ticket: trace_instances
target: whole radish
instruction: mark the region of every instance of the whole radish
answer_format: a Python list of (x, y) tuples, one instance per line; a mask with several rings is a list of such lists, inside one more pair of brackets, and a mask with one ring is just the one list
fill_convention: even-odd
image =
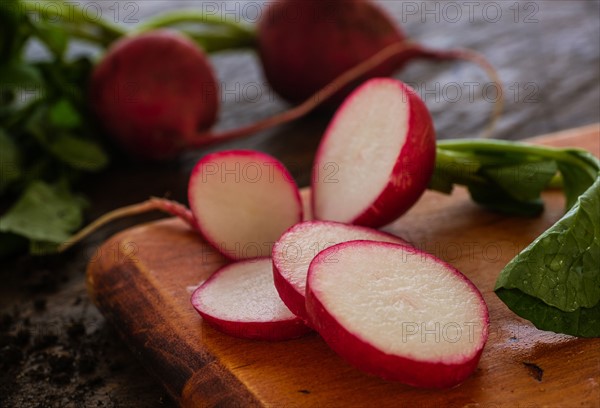
[(90, 105), (108, 134), (127, 152), (142, 159), (159, 160), (171, 159), (184, 150), (205, 146), (247, 136), (258, 131), (294, 120), (308, 113), (329, 97), (365, 72), (382, 63), (403, 50), (389, 48), (351, 68), (303, 103), (289, 110), (238, 128), (218, 133), (210, 131), (217, 119), (218, 105), (218, 86), (210, 64), (204, 52), (190, 39), (183, 34), (163, 29), (148, 32), (119, 40), (109, 49), (92, 74), (89, 92)]
[[(389, 76), (414, 58), (470, 60), (484, 68), (493, 81), (497, 82), (497, 75), (489, 63), (479, 54), (465, 49), (443, 50), (431, 50), (409, 40), (384, 10), (371, 1), (363, 0), (335, 0), (317, 1), (295, 0), (279, 0), (271, 5), (263, 14), (258, 26), (258, 36), (259, 52), (265, 75), (273, 89), (282, 97), (294, 103), (304, 100), (329, 83), (347, 70), (393, 44), (405, 44), (405, 48), (391, 58), (376, 66), (353, 81), (356, 85), (369, 78)], [(349, 86), (326, 102), (327, 106), (337, 106), (354, 86)]]
[[(346, 70), (367, 59), (388, 45), (405, 41), (405, 36), (387, 15), (374, 4), (364, 1), (324, 1), (282, 0), (274, 3), (267, 9), (258, 25), (259, 52), (265, 74), (269, 83), (278, 94), (291, 102), (299, 102), (309, 97), (317, 90), (322, 88)], [(366, 76), (356, 79), (360, 82), (368, 77), (391, 75), (397, 67), (397, 62), (391, 59), (371, 70)], [(341, 94), (336, 101), (341, 99)]]
[(127, 37), (116, 42), (96, 67), (92, 75), (89, 98), (92, 108), (109, 134), (127, 151), (147, 159), (163, 159), (172, 157), (186, 147), (199, 129), (208, 129), (216, 122), (218, 108), (218, 86), (212, 69), (204, 53), (192, 40), (174, 31), (158, 30), (132, 37)]
[[(468, 50), (430, 51), (406, 41), (395, 42), (373, 51), (372, 55), (361, 59), (347, 60), (342, 64), (333, 64), (339, 72), (332, 71), (322, 78), (323, 86), (315, 85), (311, 88), (303, 85), (302, 78), (287, 74), (287, 79), (298, 89), (306, 90), (306, 99), (298, 105), (288, 110), (238, 128), (216, 133), (211, 130), (216, 121), (218, 109), (218, 87), (208, 59), (202, 50), (184, 34), (162, 29), (124, 38), (113, 44), (92, 73), (89, 94), (89, 103), (108, 135), (130, 154), (144, 159), (157, 160), (171, 159), (183, 151), (245, 137), (257, 132), (298, 119), (324, 103), (335, 101), (352, 89), (351, 84), (355, 84), (377, 73), (383, 75), (393, 66), (398, 66), (397, 61), (415, 54), (437, 58), (460, 58), (474, 61), (486, 69), (491, 77), (499, 84), (496, 73), (483, 57)], [(502, 109), (501, 102), (495, 105), (491, 125)]]

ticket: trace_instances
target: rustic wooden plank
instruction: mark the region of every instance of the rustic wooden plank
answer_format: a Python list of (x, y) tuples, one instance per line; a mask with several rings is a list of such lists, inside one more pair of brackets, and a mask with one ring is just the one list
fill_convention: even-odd
[[(544, 193), (547, 209), (539, 218), (529, 219), (504, 216), (486, 211), (473, 204), (464, 189), (458, 189), (450, 196), (428, 191), (411, 211), (386, 229), (405, 237), (414, 244), (453, 264), (474, 282), (482, 292), (490, 310), (490, 336), (478, 368), (472, 377), (460, 386), (449, 390), (420, 390), (367, 375), (351, 367), (331, 351), (318, 335), (312, 334), (297, 340), (274, 343), (237, 339), (220, 333), (205, 324), (192, 308), (189, 301), (190, 290), (225, 261), (179, 220), (170, 219), (143, 225), (119, 233), (104, 245), (99, 258), (90, 262), (88, 269), (88, 286), (93, 299), (109, 321), (113, 323), (134, 352), (182, 406), (375, 406), (500, 406), (591, 406), (598, 403), (600, 396), (598, 365), (600, 361), (600, 339), (584, 339), (537, 330), (530, 323), (511, 313), (493, 293), (493, 286), (500, 269), (518, 252), (562, 215), (564, 201), (558, 191)], [(560, 146), (580, 146), (600, 155), (600, 124), (533, 140), (538, 143)]]

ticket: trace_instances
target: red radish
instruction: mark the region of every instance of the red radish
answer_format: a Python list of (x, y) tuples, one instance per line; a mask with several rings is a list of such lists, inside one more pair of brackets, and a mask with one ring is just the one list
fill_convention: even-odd
[[(369, 58), (388, 45), (404, 41), (404, 36), (389, 17), (374, 4), (364, 1), (323, 1), (286, 0), (274, 2), (264, 13), (258, 25), (259, 53), (266, 78), (271, 86), (281, 97), (296, 103), (305, 100), (348, 69)], [(370, 77), (389, 76), (396, 70), (397, 62), (390, 59), (355, 81), (359, 83)], [(338, 94), (334, 104), (338, 104), (345, 95)]]
[(292, 177), (282, 164), (270, 156), (259, 152), (238, 150), (209, 154), (199, 161), (192, 172), (188, 192), (190, 207), (202, 234), (213, 246), (232, 259), (241, 259), (270, 255), (274, 243), (286, 229), (302, 220), (302, 205), (298, 189)]
[(142, 158), (155, 160), (172, 158), (185, 149), (205, 146), (247, 136), (258, 131), (297, 119), (309, 112), (334, 93), (365, 71), (381, 63), (402, 49), (388, 49), (348, 71), (304, 103), (290, 110), (243, 127), (218, 134), (211, 132), (210, 128), (215, 124), (218, 107), (218, 89), (214, 75), (206, 56), (200, 48), (183, 34), (166, 30), (156, 30), (117, 41), (108, 51), (93, 72), (90, 85), (90, 104), (108, 133), (126, 151)]
[(264, 340), (284, 340), (296, 338), (308, 333), (310, 329), (284, 305), (274, 289), (270, 258), (259, 258), (226, 265), (215, 273), (194, 292), (191, 299), (193, 306), (205, 321), (224, 333), (237, 337)]
[(448, 264), (430, 255), (408, 246), (368, 241), (353, 241), (333, 246), (320, 253), (310, 264), (307, 283), (306, 302), (310, 322), (332, 349), (357, 368), (388, 380), (399, 381), (413, 386), (441, 388), (452, 387), (462, 382), (475, 370), (488, 336), (489, 317), (486, 305), (479, 291), (465, 276)]
[[(107, 132), (125, 150), (138, 157), (155, 160), (172, 158), (185, 149), (197, 148), (245, 137), (262, 130), (295, 120), (307, 114), (349, 85), (363, 78), (366, 72), (372, 77), (373, 70), (386, 65), (393, 58), (413, 54), (416, 46), (422, 56), (429, 52), (408, 42), (396, 42), (375, 52), (367, 59), (358, 59), (325, 83), (301, 104), (289, 110), (242, 127), (218, 133), (212, 131), (218, 109), (218, 87), (206, 56), (192, 41), (182, 34), (165, 30), (157, 30), (118, 40), (108, 51), (93, 72), (90, 85), (90, 105)], [(466, 58), (477, 62), (488, 70), (489, 75), (498, 83), (496, 72), (481, 56), (465, 50), (447, 51), (447, 58)], [(501, 101), (495, 107), (491, 126), (502, 108)], [(441, 52), (431, 51), (435, 58), (440, 58)]]
[(172, 157), (189, 144), (188, 140), (194, 136), (198, 129), (208, 129), (216, 122), (218, 107), (218, 86), (211, 67), (204, 53), (192, 40), (174, 31), (158, 30), (131, 37), (125, 37), (114, 44), (93, 71), (91, 79), (89, 99), (93, 109), (110, 135), (126, 150), (144, 158), (161, 159)]
[(201, 159), (193, 169), (188, 186), (190, 209), (178, 203), (165, 199), (153, 198), (147, 201), (110, 212), (85, 228), (60, 247), (58, 251), (64, 251), (103, 225), (115, 219), (155, 210), (162, 211), (181, 218), (197, 231), (218, 250), (231, 259), (244, 259), (270, 255), (274, 243), (286, 229), (302, 220), (302, 205), (298, 189), (292, 177), (282, 164), (274, 158), (261, 152), (242, 150), (233, 150), (210, 154)]
[(434, 169), (436, 144), (432, 120), (423, 102), (410, 87), (397, 80), (379, 78), (368, 81), (352, 93), (338, 110), (329, 126), (319, 147), (313, 168), (312, 187), (313, 214), (316, 219), (329, 220), (373, 227), (379, 227), (396, 219), (412, 206), (426, 189)]
[[(370, 78), (388, 76), (399, 70), (409, 61), (416, 58), (443, 60), (461, 59), (471, 61), (481, 66), (495, 82), (499, 82), (494, 69), (483, 57), (472, 51), (463, 49), (441, 50), (431, 50), (409, 40), (388, 14), (371, 1), (359, 0), (348, 1), (344, 0), (310, 1), (302, 0), (281, 0), (271, 4), (263, 14), (258, 26), (259, 52), (265, 75), (273, 89), (284, 98), (292, 102), (303, 101), (346, 71), (393, 44), (402, 44), (408, 46), (403, 51), (355, 79), (354, 85)], [(337, 106), (354, 87), (348, 86), (327, 104)]]
[(157, 30), (116, 41), (96, 67), (91, 78), (89, 98), (91, 106), (110, 136), (129, 153), (142, 158), (154, 160), (170, 159), (185, 149), (205, 146), (247, 136), (258, 131), (297, 119), (312, 110), (330, 95), (353, 79), (357, 75), (389, 58), (390, 50), (354, 68), (304, 103), (290, 110), (243, 127), (218, 134), (209, 130), (216, 122), (218, 107), (218, 86), (206, 55), (194, 42), (178, 32), (166, 30)]
[(344, 224), (335, 222), (317, 221), (307, 221), (293, 226), (284, 233), (274, 245), (272, 254), (273, 264), (273, 270), (275, 286), (282, 300), (293, 313), (306, 320), (307, 316), (305, 304), (306, 281), (309, 264), (319, 252), (331, 246), (344, 242), (356, 240), (367, 240), (407, 244), (402, 238), (369, 228)]

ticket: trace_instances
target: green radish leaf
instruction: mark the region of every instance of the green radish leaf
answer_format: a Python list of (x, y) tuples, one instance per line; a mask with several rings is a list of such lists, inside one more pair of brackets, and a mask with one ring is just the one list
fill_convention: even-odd
[(480, 184), (486, 182), (486, 180), (477, 175), (481, 167), (481, 163), (476, 160), (471, 156), (459, 153), (453, 152), (449, 150), (438, 147), (436, 154), (436, 161), (434, 171), (429, 186), (430, 189), (447, 194), (451, 193), (455, 184), (459, 184), (468, 185), (474, 183)]
[(18, 36), (14, 35), (19, 31), (19, 23), (22, 17), (19, 11), (20, 8), (17, 2), (0, 1), (0, 61), (8, 61), (18, 56), (16, 51), (20, 48), (19, 45)]
[(86, 202), (79, 197), (75, 196), (63, 185), (50, 185), (41, 181), (37, 181), (30, 184), (18, 200), (0, 219), (0, 232), (17, 234), (32, 241), (39, 241), (55, 243), (59, 244), (67, 240), (73, 231), (80, 227), (82, 220), (82, 210)]
[(55, 140), (50, 143), (49, 149), (56, 157), (73, 168), (86, 171), (98, 171), (104, 168), (108, 163), (108, 157), (100, 145), (90, 140), (80, 138), (64, 133), (57, 136)]
[(49, 118), (51, 123), (55, 126), (61, 128), (68, 129), (72, 129), (77, 127), (82, 124), (81, 116), (75, 109), (71, 103), (66, 99), (62, 99), (57, 102), (53, 104), (49, 111)]
[(20, 154), (17, 147), (9, 136), (0, 128), (0, 194), (12, 183), (20, 178), (22, 173), (20, 159)]
[[(29, 21), (27, 10), (20, 1), (12, 1), (2, 0), (0, 3), (0, 61), (20, 61), (24, 53), (24, 49), (31, 35), (32, 28)], [(1, 74), (0, 77), (4, 78)]]
[(557, 171), (557, 165), (555, 161), (551, 160), (534, 163), (526, 163), (500, 166), (486, 167), (482, 169), (483, 174), (492, 180), (514, 199), (518, 201), (525, 202), (539, 199), (542, 192), (553, 178)]
[(505, 267), (498, 278), (495, 289), (496, 293), (514, 312), (531, 321), (540, 329), (549, 330), (580, 336), (600, 336), (600, 329), (598, 313), (600, 300), (600, 177), (597, 177), (594, 183), (584, 194), (579, 197), (575, 205), (554, 225), (540, 236)]
[(434, 171), (434, 172), (428, 186), (429, 189), (437, 191), (446, 194), (450, 194), (453, 190), (454, 185), (450, 178), (446, 177), (445, 175), (438, 171)]
[(539, 215), (543, 212), (544, 206), (541, 198), (524, 201), (517, 200), (503, 190), (496, 186), (490, 185), (477, 185), (473, 184), (468, 186), (469, 192), (473, 201), (491, 210), (506, 214), (513, 215), (530, 217)]
[(50, 242), (42, 241), (29, 241), (29, 254), (36, 256), (42, 256), (54, 254), (58, 252), (59, 243)]
[[(40, 71), (34, 66), (24, 63), (11, 62), (0, 66), (0, 78), (2, 78), (2, 89), (0, 89), (0, 105), (6, 110), (0, 113), (5, 117), (10, 121), (14, 121), (15, 110), (22, 108), (32, 101), (38, 101), (46, 90)], [(6, 109), (13, 109), (7, 111)]]
[(590, 182), (586, 172), (577, 167), (570, 166), (567, 164), (559, 164), (559, 169), (563, 178), (563, 189), (566, 199), (566, 209), (571, 208), (576, 202), (581, 193), (589, 186)]
[(67, 48), (69, 40), (68, 34), (64, 29), (58, 28), (55, 24), (43, 22), (37, 22), (35, 28), (38, 38), (59, 58), (63, 56)]
[(12, 89), (27, 86), (37, 86), (42, 85), (43, 81), (39, 71), (37, 68), (29, 64), (12, 62), (12, 63), (0, 65), (0, 78), (2, 78), (2, 84), (4, 89), (10, 88)]
[[(29, 113), (23, 125), (24, 132), (28, 137), (30, 143), (37, 145), (36, 147), (40, 147), (47, 151), (49, 150), (49, 141), (54, 132), (49, 132), (46, 119), (48, 110), (46, 104), (40, 103)], [(52, 156), (49, 154), (44, 154), (45, 157)]]
[[(594, 181), (596, 177), (596, 175), (579, 166), (574, 166), (567, 162), (559, 162), (558, 167), (563, 179), (563, 189), (567, 200), (566, 207), (568, 209), (572, 207), (576, 202), (579, 196), (583, 194)], [(592, 167), (597, 166), (597, 159), (588, 152), (574, 149), (565, 150), (565, 154), (569, 156), (569, 158), (574, 158), (586, 162)]]
[[(564, 149), (493, 140), (450, 140), (438, 142), (436, 171), (447, 184), (464, 184), (475, 201), (490, 208), (509, 213), (533, 215), (542, 211), (541, 190), (558, 181), (565, 191), (568, 212), (517, 256), (505, 267), (498, 278), (495, 289), (497, 295), (513, 312), (529, 320), (538, 328), (573, 335), (589, 337), (600, 336), (600, 161), (587, 151), (573, 149)], [(470, 160), (480, 166), (476, 176), (466, 170), (465, 164)]]
[(600, 303), (590, 308), (581, 307), (571, 312), (566, 312), (545, 303), (541, 300), (537, 298), (516, 290), (497, 289), (496, 293), (499, 297), (514, 313), (531, 321), (538, 329), (584, 337), (600, 337)]

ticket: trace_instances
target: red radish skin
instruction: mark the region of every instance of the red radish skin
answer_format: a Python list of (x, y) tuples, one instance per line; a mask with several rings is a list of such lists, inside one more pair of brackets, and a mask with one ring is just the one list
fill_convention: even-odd
[[(475, 370), (488, 337), (489, 317), (487, 307), (479, 291), (467, 278), (449, 264), (408, 246), (366, 241), (353, 241), (331, 247), (322, 252), (314, 259), (309, 268), (307, 291), (307, 309), (311, 324), (334, 351), (355, 367), (385, 379), (425, 388), (447, 388), (460, 384)], [(460, 330), (448, 331), (447, 327), (454, 328)]]
[[(334, 117), (317, 152), (312, 179), (312, 211), (314, 218), (377, 227), (392, 221), (408, 209), (425, 190), (433, 169), (435, 157), (435, 138), (430, 117), (423, 103), (407, 85), (392, 79), (375, 79), (367, 82), (351, 95)], [(286, 229), (302, 220), (302, 204), (297, 186), (283, 165), (272, 157), (258, 152), (236, 150), (211, 154), (200, 160), (193, 171), (188, 190), (191, 213), (184, 206), (167, 201), (152, 200), (109, 213), (83, 230), (59, 248), (62, 252), (99, 227), (117, 218), (154, 210), (160, 210), (179, 216), (203, 235), (205, 239), (226, 256), (233, 260), (270, 255), (272, 245)], [(245, 166), (257, 166), (265, 177), (248, 182), (235, 167), (243, 171)], [(340, 166), (339, 179), (329, 179), (332, 164)], [(202, 171), (208, 164), (218, 169), (224, 166), (223, 171), (210, 174)], [(207, 185), (212, 195), (220, 190), (224, 197), (205, 195)], [(241, 177), (240, 182), (227, 183), (219, 181), (232, 178)], [(244, 195), (252, 196), (248, 213)], [(401, 123), (393, 122), (398, 115), (406, 116)], [(360, 178), (348, 177), (348, 171), (358, 173)], [(363, 69), (376, 60), (371, 60), (358, 68)], [(371, 137), (374, 131), (379, 131), (378, 137)], [(274, 202), (271, 197), (277, 197), (282, 202)], [(382, 160), (381, 154), (388, 155), (387, 160)], [(357, 201), (362, 207), (355, 209)], [(381, 168), (382, 164), (390, 168)]]
[(312, 206), (315, 219), (328, 220), (349, 223), (377, 228), (395, 220), (410, 208), (426, 189), (434, 170), (436, 143), (433, 124), (427, 108), (411, 87), (397, 80), (386, 78), (377, 78), (368, 81), (352, 93), (337, 111), (324, 136), (318, 149), (313, 169), (312, 184)]
[(232, 150), (210, 154), (201, 159), (193, 169), (189, 184), (188, 195), (191, 210), (197, 222), (199, 231), (210, 244), (230, 259), (237, 260), (262, 256), (270, 256), (273, 245), (285, 230), (302, 220), (302, 204), (299, 191), (292, 177), (282, 163), (271, 156), (256, 151)]
[(274, 245), (272, 254), (273, 266), (273, 271), (275, 286), (282, 300), (293, 313), (306, 321), (308, 318), (305, 305), (306, 279), (310, 262), (319, 252), (329, 247), (343, 242), (357, 240), (370, 240), (406, 244), (405, 240), (397, 236), (369, 228), (325, 221), (308, 221), (294, 225), (284, 233)]
[[(369, 58), (391, 44), (402, 42), (406, 39), (403, 34), (390, 18), (374, 3), (363, 1), (322, 1), (288, 0), (273, 3), (265, 12), (258, 25), (259, 53), (266, 78), (274, 90), (285, 99), (295, 103), (305, 100), (350, 68)], [(395, 59), (390, 59), (359, 78), (353, 83), (357, 84), (369, 78), (380, 76), (390, 76), (399, 66)], [(344, 98), (344, 93), (339, 93), (333, 101), (337, 105)]]
[(298, 119), (313, 110), (335, 93), (364, 73), (385, 62), (395, 55), (405, 53), (405, 46), (393, 46), (382, 51), (369, 60), (363, 61), (333, 80), (324, 89), (316, 91), (313, 96), (294, 108), (241, 127), (216, 133), (210, 129), (215, 124), (218, 108), (218, 91), (215, 78), (206, 56), (190, 39), (174, 31), (157, 30), (118, 41), (111, 47), (92, 73), (89, 96), (90, 105), (107, 132), (126, 152), (143, 159), (156, 160), (171, 159), (184, 150), (204, 147), (246, 137), (257, 132)]
[[(472, 62), (484, 69), (492, 81), (499, 85), (500, 81), (494, 68), (485, 58), (473, 51), (465, 49), (433, 50), (409, 40), (388, 14), (372, 1), (362, 0), (347, 1), (343, 0), (313, 1), (299, 0), (279, 0), (271, 4), (263, 14), (258, 26), (258, 47), (264, 73), (273, 89), (283, 98), (295, 103), (310, 97), (346, 71), (392, 45), (405, 45), (405, 49), (359, 75), (350, 85), (345, 87), (332, 98), (324, 102), (324, 106), (335, 107), (359, 84), (370, 78), (389, 76), (400, 70), (410, 61), (417, 58), (433, 60), (463, 60)], [(491, 128), (502, 109), (502, 100), (494, 106)]]
[[(407, 40), (401, 31), (385, 13), (369, 1), (318, 1), (285, 0), (272, 4), (258, 25), (259, 51), (267, 77), (276, 91), (293, 102), (304, 101), (294, 108), (237, 129), (216, 133), (211, 130), (217, 119), (219, 91), (215, 76), (204, 52), (188, 37), (175, 31), (160, 29), (120, 39), (114, 43), (92, 72), (89, 89), (89, 104), (108, 134), (126, 151), (143, 159), (158, 160), (172, 159), (183, 150), (197, 148), (245, 137), (257, 132), (298, 119), (323, 104), (337, 106), (354, 87), (369, 78), (390, 75), (412, 58), (445, 59), (461, 59), (473, 62), (482, 67), (499, 87), (500, 82), (494, 68), (479, 54), (465, 49), (431, 50)], [(494, 104), (491, 130), (502, 109), (502, 99)]]
[(198, 129), (208, 129), (216, 122), (218, 110), (218, 86), (212, 69), (205, 54), (192, 40), (174, 31), (157, 30), (132, 37), (127, 37), (118, 41), (111, 47), (92, 73), (89, 92), (91, 107), (108, 133), (128, 152), (139, 157), (150, 159), (164, 159), (173, 157), (189, 144), (190, 139), (194, 138)]
[[(96, 67), (92, 74), (89, 89), (89, 103), (107, 132), (121, 147), (130, 153), (143, 159), (160, 160), (171, 159), (184, 150), (204, 147), (246, 137), (263, 130), (296, 120), (331, 100), (340, 100), (348, 91), (361, 81), (376, 74), (387, 75), (392, 62), (405, 59), (415, 55), (435, 59), (463, 59), (473, 61), (485, 69), (492, 80), (499, 84), (499, 79), (493, 67), (480, 55), (468, 50), (434, 51), (406, 41), (395, 41), (388, 45), (386, 40), (366, 58), (350, 62), (334, 76), (327, 78), (322, 87), (310, 91), (302, 103), (288, 110), (241, 127), (217, 133), (210, 129), (215, 124), (218, 107), (218, 87), (210, 66), (204, 53), (192, 41), (182, 34), (166, 30), (157, 30), (117, 41)], [(489, 135), (502, 109), (502, 100), (495, 104), (488, 132)], [(309, 89), (298, 85), (299, 81), (294, 80), (294, 86), (300, 89)]]
[(235, 337), (259, 340), (276, 341), (294, 339), (307, 333), (311, 330), (281, 302), (273, 285), (270, 258), (259, 258), (234, 263), (225, 266), (216, 272), (193, 293), (191, 300), (193, 306), (205, 321), (222, 332)]
[(165, 30), (159, 30), (119, 40), (109, 50), (92, 73), (89, 96), (90, 105), (109, 135), (124, 149), (131, 154), (144, 159), (157, 160), (171, 159), (183, 150), (204, 147), (246, 137), (257, 132), (298, 119), (313, 110), (330, 97), (366, 72), (407, 51), (407, 47), (402, 44), (395, 44), (383, 50), (372, 57), (353, 66), (302, 103), (291, 109), (238, 128), (216, 133), (210, 130), (216, 120), (218, 105), (217, 84), (205, 55), (194, 43), (182, 34)]

